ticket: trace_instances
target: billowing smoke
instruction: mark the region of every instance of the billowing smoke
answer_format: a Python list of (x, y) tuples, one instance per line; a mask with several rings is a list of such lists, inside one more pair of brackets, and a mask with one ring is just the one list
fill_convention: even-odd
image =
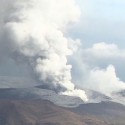
[(69, 41), (71, 41), (71, 38), (65, 38), (66, 26), (73, 22), (77, 21), (80, 15), (79, 9), (76, 4), (74, 0), (11, 0), (1, 1), (3, 7), (2, 8), (2, 14), (0, 14), (0, 19), (1, 17), (0, 23), (2, 31), (1, 41), (2, 49), (1, 47), (2, 53), (6, 51), (6, 55), (10, 56), (14, 59), (27, 63), (31, 68), (41, 84), (46, 85), (51, 88), (55, 90), (59, 91), (59, 93), (68, 95), (73, 96), (77, 96), (81, 98), (85, 101), (88, 101), (84, 91), (76, 89), (72, 82), (71, 71), (72, 66), (67, 63), (67, 57), (73, 54), (73, 50), (68, 48)]
[[(115, 70), (115, 67), (113, 65), (109, 65), (106, 69), (99, 69), (99, 68), (91, 70), (90, 73), (90, 77), (89, 75), (88, 81), (86, 81), (88, 84), (88, 88), (90, 88), (96, 91), (98, 91), (104, 94), (108, 96), (111, 96), (113, 92), (117, 92), (125, 89), (125, 83), (122, 81), (121, 81), (119, 77), (118, 78)], [(98, 87), (98, 90), (97, 89)]]
[[(82, 49), (81, 51), (79, 48), (79, 52), (75, 53), (77, 54), (72, 57), (73, 58), (75, 59), (72, 62), (73, 67), (72, 74), (74, 81), (80, 85), (81, 87), (97, 91), (111, 97), (113, 94), (114, 93), (125, 90), (125, 85), (124, 74), (123, 77), (122, 78), (121, 72), (123, 74), (124, 70), (125, 54), (125, 50), (120, 48), (115, 44), (113, 43), (109, 44), (104, 42), (99, 42), (101, 43), (96, 43), (91, 47)], [(120, 72), (120, 73), (119, 74), (118, 69)], [(74, 66), (77, 65), (77, 67)]]

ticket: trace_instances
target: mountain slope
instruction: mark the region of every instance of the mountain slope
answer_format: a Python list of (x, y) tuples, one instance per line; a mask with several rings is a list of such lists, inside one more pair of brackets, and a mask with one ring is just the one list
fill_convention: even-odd
[(64, 108), (59, 107), (48, 101), (40, 100), (29, 100), (25, 101), (17, 100), (0, 100), (0, 125), (109, 125), (102, 120), (96, 119), (98, 118), (85, 116), (84, 117), (70, 111)]
[(109, 101), (112, 100), (108, 97), (104, 95), (94, 91), (88, 90), (85, 91), (89, 99), (88, 102), (84, 102), (84, 101), (77, 97), (72, 96), (62, 95), (59, 94), (54, 91), (46, 89), (34, 87), (30, 87), (32, 88), (4, 88), (0, 89), (0, 99), (14, 99), (18, 100), (23, 99), (39, 99), (48, 100), (59, 106), (66, 107), (76, 107), (80, 105), (80, 104), (89, 103), (98, 103), (102, 101)]
[[(102, 121), (106, 121), (110, 123), (108, 124), (119, 125), (125, 125), (125, 106), (118, 103), (112, 102), (110, 102), (110, 98), (104, 95), (94, 91), (86, 90), (86, 94), (87, 94), (90, 100), (89, 100), (88, 104), (86, 104), (79, 98), (62, 95), (60, 95), (53, 91), (40, 88), (34, 88), (36, 87), (32, 88), (4, 88), (0, 89), (0, 125), (71, 125), (108, 125)], [(42, 101), (44, 100), (49, 100), (47, 101)], [(11, 101), (14, 100), (16, 101)], [(52, 102), (54, 103), (49, 103)], [(97, 120), (100, 119), (102, 120)]]
[(125, 106), (121, 104), (112, 102), (100, 102), (102, 103), (97, 103), (93, 104), (95, 103), (87, 104), (83, 104), (78, 107), (71, 109), (71, 111), (72, 111), (79, 114), (80, 115), (86, 116), (87, 115), (93, 115), (97, 117), (110, 123), (110, 124), (117, 125), (125, 125)]

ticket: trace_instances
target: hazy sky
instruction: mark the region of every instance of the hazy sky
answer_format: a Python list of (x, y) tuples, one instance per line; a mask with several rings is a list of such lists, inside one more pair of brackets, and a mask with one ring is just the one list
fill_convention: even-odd
[(81, 40), (83, 40), (85, 44), (90, 45), (95, 42), (100, 42), (115, 43), (119, 45), (120, 47), (125, 48), (125, 34), (124, 36), (125, 28), (125, 1), (123, 0), (79, 0), (77, 1), (81, 9), (82, 14), (81, 21), (75, 28), (76, 29), (72, 30), (72, 36), (75, 37), (81, 38)]

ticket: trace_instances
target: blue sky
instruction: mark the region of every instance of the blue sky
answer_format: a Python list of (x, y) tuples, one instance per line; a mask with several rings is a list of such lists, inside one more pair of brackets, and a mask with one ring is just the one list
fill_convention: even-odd
[(81, 22), (74, 26), (74, 28), (71, 33), (72, 36), (76, 38), (80, 38), (83, 42), (84, 40), (84, 44), (89, 45), (96, 42), (100, 42), (115, 43), (119, 45), (120, 47), (125, 48), (125, 42), (124, 44), (125, 38), (124, 34), (125, 30), (125, 1), (123, 0), (83, 0), (79, 0), (77, 1), (80, 7), (81, 11)]

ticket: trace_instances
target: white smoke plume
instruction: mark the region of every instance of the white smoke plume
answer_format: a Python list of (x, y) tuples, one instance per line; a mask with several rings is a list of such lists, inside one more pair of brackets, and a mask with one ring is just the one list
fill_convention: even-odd
[(93, 90), (98, 91), (108, 96), (111, 96), (113, 92), (117, 92), (125, 89), (125, 83), (122, 81), (121, 81), (119, 77), (118, 78), (116, 74), (115, 67), (113, 65), (109, 65), (106, 69), (99, 69), (99, 68), (91, 70), (90, 73), (90, 77), (89, 75), (88, 81), (85, 81), (88, 83), (88, 87), (92, 89)]
[(72, 83), (71, 70), (72, 66), (67, 64), (67, 56), (72, 55), (74, 50), (69, 49), (68, 45), (69, 39), (65, 37), (65, 34), (67, 25), (78, 20), (80, 13), (79, 9), (76, 4), (74, 0), (7, 0), (5, 1), (1, 0), (1, 6), (3, 11), (0, 14), (0, 22), (2, 34), (0, 38), (0, 43), (2, 46), (1, 48), (2, 52), (6, 50), (7, 55), (12, 56), (16, 60), (21, 60), (23, 63), (25, 59), (25, 62), (30, 65), (36, 75), (41, 83), (50, 87), (54, 89), (60, 89), (60, 93), (72, 96), (77, 96), (81, 98), (85, 101), (88, 101), (84, 91), (75, 89), (75, 85)]
[[(121, 74), (119, 74), (118, 69), (120, 69), (120, 73), (124, 74), (124, 70), (125, 54), (125, 50), (120, 48), (115, 44), (113, 43), (109, 44), (104, 42), (99, 42), (101, 43), (96, 43), (91, 47), (82, 49), (77, 51), (76, 55), (73, 56), (74, 60), (72, 62), (73, 67), (72, 74), (75, 83), (79, 84), (79, 86), (96, 91), (97, 91), (111, 97), (113, 94), (114, 93), (125, 90), (125, 85), (124, 76), (123, 74), (123, 79)], [(77, 65), (77, 67), (74, 66)]]

